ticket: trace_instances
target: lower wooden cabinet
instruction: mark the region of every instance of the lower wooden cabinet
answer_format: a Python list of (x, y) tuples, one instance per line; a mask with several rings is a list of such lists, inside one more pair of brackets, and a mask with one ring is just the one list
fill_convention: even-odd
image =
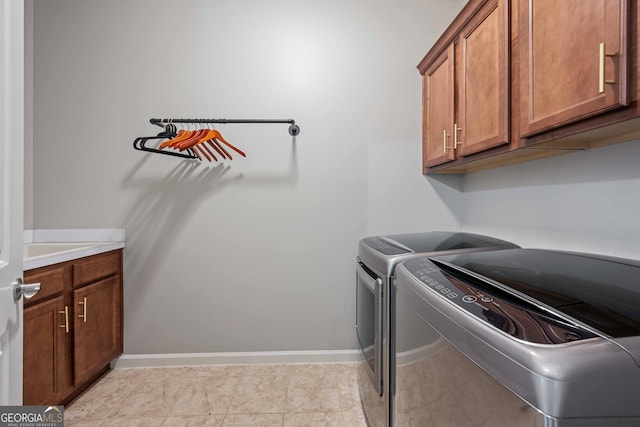
[(67, 403), (107, 370), (111, 361), (123, 352), (122, 313), (122, 249), (28, 271), (24, 273), (26, 283), (41, 282), (41, 291), (31, 300), (25, 301), (24, 322), (23, 382), (24, 386), (23, 401), (24, 405), (54, 405)]
[(119, 323), (121, 302), (118, 293), (118, 283), (120, 277), (116, 276), (73, 291), (73, 296), (75, 313), (74, 318), (74, 377), (76, 382), (83, 382), (89, 379), (121, 353), (121, 337)]
[(23, 384), (24, 394), (24, 404), (31, 405), (52, 405), (68, 388), (64, 382), (67, 377), (65, 360), (68, 356), (66, 338), (68, 329), (65, 324), (65, 306), (62, 295), (47, 301), (24, 309), (24, 330), (25, 346), (23, 366), (24, 376)]

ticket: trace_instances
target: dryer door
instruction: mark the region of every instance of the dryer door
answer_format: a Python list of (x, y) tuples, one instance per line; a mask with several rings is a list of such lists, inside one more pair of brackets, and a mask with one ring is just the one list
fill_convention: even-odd
[(382, 298), (383, 280), (378, 277), (358, 259), (356, 266), (356, 330), (363, 356), (367, 363), (368, 367), (367, 371), (379, 395), (382, 395)]

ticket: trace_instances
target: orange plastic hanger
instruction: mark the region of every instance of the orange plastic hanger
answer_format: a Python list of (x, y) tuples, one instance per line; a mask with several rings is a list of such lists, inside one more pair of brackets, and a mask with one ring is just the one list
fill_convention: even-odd
[(188, 134), (191, 134), (191, 131), (181, 129), (174, 138), (168, 140), (162, 143), (159, 148), (162, 149), (171, 146), (171, 144), (175, 142), (174, 141), (178, 140), (178, 141), (186, 138)]
[[(198, 144), (203, 143), (208, 140), (212, 139), (219, 135), (221, 136), (219, 132), (215, 129), (210, 129), (197, 141), (196, 142), (190, 141), (192, 142), (192, 146)], [(191, 148), (184, 145), (181, 145), (181, 148)]]
[(220, 133), (220, 132), (215, 129), (212, 129), (207, 135), (208, 139), (214, 139), (222, 141), (225, 144), (230, 148), (232, 149), (241, 155), (241, 156), (246, 157), (246, 154), (242, 151), (224, 139)]
[(189, 138), (178, 143), (176, 147), (182, 151), (186, 149), (191, 148), (200, 142), (202, 138), (210, 129), (200, 129)]
[(218, 159), (212, 150), (210, 150), (209, 145), (223, 159), (227, 159), (232, 160), (232, 155), (225, 149), (224, 145), (246, 158), (245, 153), (233, 145), (224, 138), (218, 130), (214, 129), (203, 128), (194, 130), (183, 129), (178, 132), (175, 137), (162, 143), (159, 148), (161, 149), (169, 147), (183, 151), (188, 149), (192, 149), (196, 156), (201, 160), (205, 158), (210, 161), (218, 161)]
[(247, 156), (243, 151), (236, 147), (231, 144), (230, 142), (223, 138), (221, 134), (217, 130), (213, 129), (216, 133), (217, 134), (212, 137), (221, 141), (234, 151), (239, 154), (243, 157), (247, 157)]
[(208, 161), (211, 161), (211, 157), (207, 154), (207, 152), (200, 147), (199, 146), (195, 146), (193, 150), (195, 152), (200, 151)]
[(232, 156), (228, 153), (219, 141), (215, 138), (214, 138), (209, 141), (213, 141), (224, 154), (231, 160), (232, 160)]
[(203, 142), (210, 139), (214, 138), (219, 132), (215, 129), (210, 129), (206, 135), (202, 138), (200, 142)]
[(196, 130), (182, 129), (177, 134), (175, 137), (167, 141), (163, 142), (160, 146), (161, 149), (167, 147), (176, 148), (176, 145), (185, 140), (190, 138), (195, 134)]
[(215, 140), (211, 139), (213, 140), (206, 140), (207, 143), (216, 151), (217, 151), (220, 156), (224, 159), (226, 159), (224, 152), (223, 153), (215, 142), (214, 142)]
[(205, 144), (201, 142), (199, 142), (197, 146), (201, 146), (203, 149), (207, 151), (209, 155), (213, 158), (214, 161), (218, 161), (216, 157)]
[(194, 132), (191, 136), (186, 139), (184, 139), (175, 144), (171, 144), (174, 148), (178, 148), (181, 152), (188, 148), (191, 148), (191, 146), (195, 145), (208, 130), (209, 129), (201, 129)]
[(198, 141), (196, 144), (192, 145), (186, 149), (193, 149), (194, 151), (198, 150), (210, 161), (212, 160), (217, 161), (216, 157), (202, 141)]
[(199, 150), (192, 150), (194, 154), (198, 157), (198, 159), (202, 161), (202, 158), (198, 151)]

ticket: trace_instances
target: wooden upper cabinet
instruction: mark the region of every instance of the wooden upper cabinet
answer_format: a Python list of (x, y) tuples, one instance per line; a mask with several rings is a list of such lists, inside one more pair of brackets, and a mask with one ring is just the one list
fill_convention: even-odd
[(452, 43), (429, 67), (423, 75), (423, 169), (451, 161), (455, 159), (455, 152), (452, 148), (452, 128), (454, 121), (454, 91), (455, 67), (454, 46)]
[(627, 44), (628, 0), (519, 0), (520, 74), (520, 132), (523, 137), (529, 136), (628, 104), (627, 71)]
[(498, 146), (509, 144), (509, 98), (510, 52), (508, 0), (477, 0), (468, 4), (451, 27), (426, 56), (418, 67), (423, 76), (423, 170), (446, 164), (464, 157), (479, 153)]
[(423, 173), (467, 173), (635, 139), (640, 135), (640, 3), (635, 0), (469, 0), (460, 12), (418, 65), (423, 81)]
[(457, 82), (459, 97), (456, 119), (453, 131), (458, 133), (453, 140), (460, 156), (465, 156), (483, 151), (498, 146), (509, 143), (509, 47), (508, 16), (504, 1), (492, 1), (487, 3), (463, 29), (458, 42), (458, 55), (459, 61)]

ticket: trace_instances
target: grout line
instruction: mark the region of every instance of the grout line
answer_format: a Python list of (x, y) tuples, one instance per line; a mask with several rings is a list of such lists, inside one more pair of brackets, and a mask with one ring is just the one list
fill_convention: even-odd
[(285, 390), (285, 398), (283, 411), (282, 426), (283, 427), (284, 427), (285, 420), (287, 412), (289, 399), (288, 400), (290, 386), (291, 382), (291, 376), (292, 378), (291, 372), (287, 372), (287, 377), (286, 375), (287, 381), (287, 386)]
[[(115, 411), (123, 404), (125, 400), (135, 392), (144, 382), (139, 379), (136, 380), (137, 383), (131, 390), (129, 393), (125, 393), (121, 400), (118, 401), (114, 406), (112, 410), (108, 412), (107, 417), (106, 415), (105, 420), (110, 418)], [(104, 376), (100, 381), (105, 378)]]
[[(226, 408), (225, 411), (221, 425), (222, 426), (223, 426), (226, 420), (229, 413), (229, 410), (236, 396), (239, 387), (242, 381), (243, 375), (239, 376), (232, 394), (229, 403)], [(225, 376), (227, 381), (231, 376), (227, 372)]]
[[(166, 417), (171, 416), (172, 411), (175, 406), (177, 405), (179, 398), (180, 394), (189, 386), (189, 383), (185, 383), (182, 387), (178, 389), (178, 390), (175, 394), (174, 402), (173, 403), (164, 416)], [(170, 382), (172, 380), (166, 379)]]

